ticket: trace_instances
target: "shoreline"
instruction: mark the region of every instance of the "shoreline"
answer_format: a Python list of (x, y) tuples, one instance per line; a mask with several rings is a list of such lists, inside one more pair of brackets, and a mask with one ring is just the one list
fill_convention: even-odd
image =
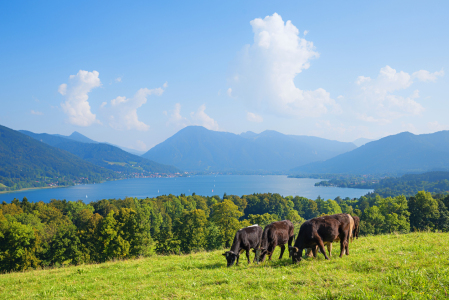
[(69, 187), (71, 186), (55, 186), (53, 187), (39, 187), (25, 188), (16, 190), (8, 191), (0, 191), (0, 194), (4, 194), (18, 192), (30, 190), (48, 189), (60, 188), (64, 188)]

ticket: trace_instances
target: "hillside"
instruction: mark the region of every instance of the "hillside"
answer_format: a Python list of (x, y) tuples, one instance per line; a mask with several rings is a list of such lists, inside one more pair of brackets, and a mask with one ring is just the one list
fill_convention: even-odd
[(304, 136), (285, 135), (275, 131), (265, 131), (259, 134), (248, 132), (240, 135), (224, 132), (212, 131), (200, 126), (188, 126), (163, 142), (157, 145), (141, 156), (161, 163), (173, 165), (183, 170), (190, 171), (271, 172), (288, 171), (292, 166), (306, 164), (311, 162), (324, 160), (356, 148), (355, 144), (328, 140), (316, 137)]
[(50, 184), (63, 185), (70, 185), (76, 182), (90, 183), (93, 182), (100, 182), (109, 178), (117, 178), (116, 174), (110, 170), (94, 165), (66, 151), (49, 146), (21, 133), (0, 125), (0, 190), (13, 190), (31, 187), (44, 187)]
[(87, 142), (78, 142), (62, 136), (46, 134), (38, 134), (27, 131), (20, 131), (23, 133), (34, 138), (35, 139), (71, 153), (91, 163), (114, 171), (118, 171), (128, 173), (173, 173), (180, 172), (180, 170), (174, 167), (160, 164), (150, 160), (129, 153), (109, 144), (97, 143), (79, 134), (73, 133), (79, 140), (83, 140)]
[(287, 255), (279, 262), (279, 246), (273, 256), (273, 261), (258, 265), (252, 264), (248, 266), (245, 260), (238, 266), (227, 268), (221, 251), (195, 253), (190, 255), (154, 256), (149, 258), (61, 268), (4, 274), (0, 275), (0, 299), (60, 298), (69, 299), (97, 299), (101, 298), (116, 299), (271, 299), (404, 299), (447, 299), (449, 280), (449, 266), (446, 250), (449, 246), (449, 233), (412, 233), (402, 235), (398, 234), (362, 237), (350, 244), (350, 255), (339, 259), (336, 254), (327, 262), (320, 253), (316, 259), (308, 258), (293, 266)]
[(338, 175), (328, 180), (315, 183), (315, 186), (335, 186), (349, 188), (353, 188), (374, 189), (374, 192), (384, 197), (392, 197), (402, 195), (409, 197), (414, 195), (419, 191), (424, 190), (436, 194), (449, 192), (449, 172), (438, 171), (436, 172), (429, 172), (421, 174), (407, 174), (400, 177), (389, 177), (381, 179), (377, 178), (371, 178), (363, 176)]
[(294, 173), (319, 173), (374, 174), (383, 174), (387, 173), (398, 174), (445, 170), (449, 170), (449, 131), (441, 131), (431, 134), (427, 134), (415, 135), (409, 132), (405, 132), (395, 135), (388, 136), (379, 140), (370, 142), (358, 148), (322, 162), (317, 162), (295, 168), (291, 170)]

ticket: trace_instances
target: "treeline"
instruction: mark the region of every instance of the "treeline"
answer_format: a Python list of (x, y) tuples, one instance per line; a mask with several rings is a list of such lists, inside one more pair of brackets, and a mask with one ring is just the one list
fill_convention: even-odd
[(430, 172), (419, 174), (407, 174), (400, 177), (389, 177), (380, 179), (373, 176), (357, 176), (337, 175), (327, 181), (322, 181), (315, 184), (315, 186), (334, 186), (352, 188), (374, 189), (374, 192), (384, 197), (390, 197), (400, 195), (410, 196), (414, 195), (419, 191), (425, 190), (435, 194), (449, 192), (449, 172), (438, 171), (436, 172)]
[(346, 213), (359, 216), (361, 220), (361, 234), (377, 234), (415, 230), (430, 230), (449, 231), (449, 196), (433, 195), (427, 192), (418, 192), (415, 196), (408, 198), (401, 196), (384, 198), (373, 193), (358, 199), (340, 198), (326, 201), (319, 197), (315, 200), (295, 196), (282, 197), (278, 194), (257, 194), (241, 196), (205, 197), (197, 195), (163, 196), (143, 199), (131, 198), (102, 200), (86, 204), (81, 201), (52, 200), (48, 203), (31, 203), (25, 198), (21, 201), (15, 199), (9, 204), (4, 202), (0, 206), (0, 272), (15, 271), (52, 266), (97, 262), (157, 254), (176, 254), (204, 250), (212, 250), (229, 247), (237, 230), (253, 224), (264, 226), (274, 221), (288, 219), (295, 223), (296, 233), (304, 220), (327, 214)]

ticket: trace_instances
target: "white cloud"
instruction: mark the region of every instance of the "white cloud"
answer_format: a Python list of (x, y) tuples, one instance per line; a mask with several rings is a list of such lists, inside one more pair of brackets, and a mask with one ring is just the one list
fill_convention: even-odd
[(122, 82), (122, 78), (121, 77), (117, 77), (115, 80), (115, 82)]
[(305, 30), (303, 33), (304, 37), (305, 36), (308, 34), (308, 30)]
[(359, 85), (363, 83), (363, 82), (367, 82), (371, 81), (371, 78), (370, 77), (360, 76), (359, 76), (356, 81), (356, 84)]
[(38, 111), (31, 110), (31, 114), (36, 115), (43, 115), (43, 113)]
[(204, 105), (205, 104), (201, 105), (197, 111), (198, 112), (191, 112), (191, 114), (190, 115), (195, 125), (205, 126), (204, 127), (210, 130), (219, 130), (219, 127), (217, 122), (205, 113), (206, 106)]
[(68, 115), (70, 124), (81, 126), (88, 126), (94, 123), (100, 123), (96, 119), (96, 115), (92, 113), (88, 100), (88, 93), (94, 88), (101, 86), (101, 82), (99, 78), (99, 73), (96, 71), (90, 72), (81, 70), (75, 75), (70, 75), (68, 84), (61, 84), (58, 89), (58, 92), (66, 98), (66, 102), (61, 103), (62, 110)]
[(147, 102), (147, 97), (151, 95), (155, 95), (159, 96), (163, 94), (164, 90), (163, 88), (158, 88), (152, 89), (142, 88), (137, 91), (133, 98), (128, 98), (120, 96), (110, 101), (112, 113), (109, 118), (109, 125), (113, 128), (119, 130), (127, 129), (128, 130), (135, 129), (140, 131), (144, 131), (148, 130), (150, 126), (139, 120), (137, 113), (137, 109)]
[(228, 96), (231, 97), (232, 97), (232, 88), (228, 88), (227, 93)]
[(412, 75), (413, 78), (417, 78), (418, 80), (426, 82), (427, 81), (436, 81), (436, 80), (438, 76), (442, 76), (444, 75), (444, 71), (442, 70), (437, 72), (431, 73), (429, 71), (423, 70), (419, 70), (421, 71), (414, 72)]
[(147, 146), (143, 141), (139, 140), (137, 140), (136, 143), (136, 150), (140, 150), (143, 151), (147, 150)]
[(342, 95), (340, 95), (336, 98), (340, 100), (345, 98), (344, 97), (343, 95)]
[(359, 86), (358, 94), (355, 98), (354, 106), (358, 107), (356, 114), (358, 119), (368, 122), (375, 122), (381, 124), (385, 124), (389, 123), (393, 120), (404, 116), (419, 115), (423, 113), (425, 109), (417, 100), (419, 97), (419, 90), (415, 90), (407, 96), (397, 94), (400, 93), (404, 94), (403, 90), (405, 90), (412, 86), (415, 78), (421, 81), (427, 81), (436, 79), (436, 76), (442, 76), (442, 71), (433, 73), (423, 70), (415, 72), (411, 75), (403, 71), (398, 72), (388, 65), (381, 69), (377, 78), (373, 79), (369, 77), (359, 76), (355, 83)]
[(107, 104), (107, 102), (105, 101), (101, 103), (103, 104), (100, 105), (100, 108), (104, 108)]
[(232, 77), (231, 82), (233, 96), (243, 100), (251, 107), (260, 110), (264, 110), (282, 116), (319, 116), (330, 111), (340, 111), (339, 106), (324, 89), (320, 88), (314, 91), (304, 91), (295, 86), (294, 80), (296, 75), (309, 68), (310, 60), (319, 56), (314, 50), (313, 43), (299, 37), (299, 31), (290, 21), (284, 22), (280, 16), (276, 13), (263, 19), (258, 18), (250, 21), (254, 34), (254, 44), (244, 47), (236, 72)]
[(432, 121), (434, 122), (429, 122), (428, 125), (429, 129), (431, 129), (433, 131), (437, 131), (448, 130), (449, 128), (449, 126), (440, 124), (438, 121)]
[[(174, 110), (172, 111), (171, 112), (169, 119), (167, 122), (167, 126), (172, 125), (179, 128), (183, 128), (189, 125), (189, 123), (187, 119), (181, 115), (180, 110), (181, 112), (181, 104), (176, 102)], [(167, 115), (167, 111), (165, 114)]]
[(251, 122), (256, 122), (258, 123), (263, 122), (263, 117), (257, 114), (250, 112), (248, 112), (247, 115), (247, 120)]

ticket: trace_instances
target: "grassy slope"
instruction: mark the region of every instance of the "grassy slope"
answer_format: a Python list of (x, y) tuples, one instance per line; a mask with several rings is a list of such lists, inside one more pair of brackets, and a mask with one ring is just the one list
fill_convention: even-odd
[(294, 266), (287, 257), (279, 261), (276, 256), (273, 261), (260, 265), (247, 265), (245, 261), (238, 267), (226, 268), (224, 259), (219, 251), (181, 256), (154, 257), (134, 260), (113, 262), (96, 265), (87, 265), (0, 275), (0, 299), (61, 298), (91, 299), (95, 298), (136, 299), (195, 299), (199, 298), (248, 299), (324, 299), (328, 298), (357, 299), (376, 299), (380, 298), (399, 299), (444, 299), (449, 297), (449, 233), (414, 233), (406, 235), (391, 235), (360, 238), (350, 245), (350, 255), (341, 259), (337, 257), (339, 246), (335, 246), (334, 257), (329, 261), (325, 261), (321, 253), (317, 259), (307, 259)]

